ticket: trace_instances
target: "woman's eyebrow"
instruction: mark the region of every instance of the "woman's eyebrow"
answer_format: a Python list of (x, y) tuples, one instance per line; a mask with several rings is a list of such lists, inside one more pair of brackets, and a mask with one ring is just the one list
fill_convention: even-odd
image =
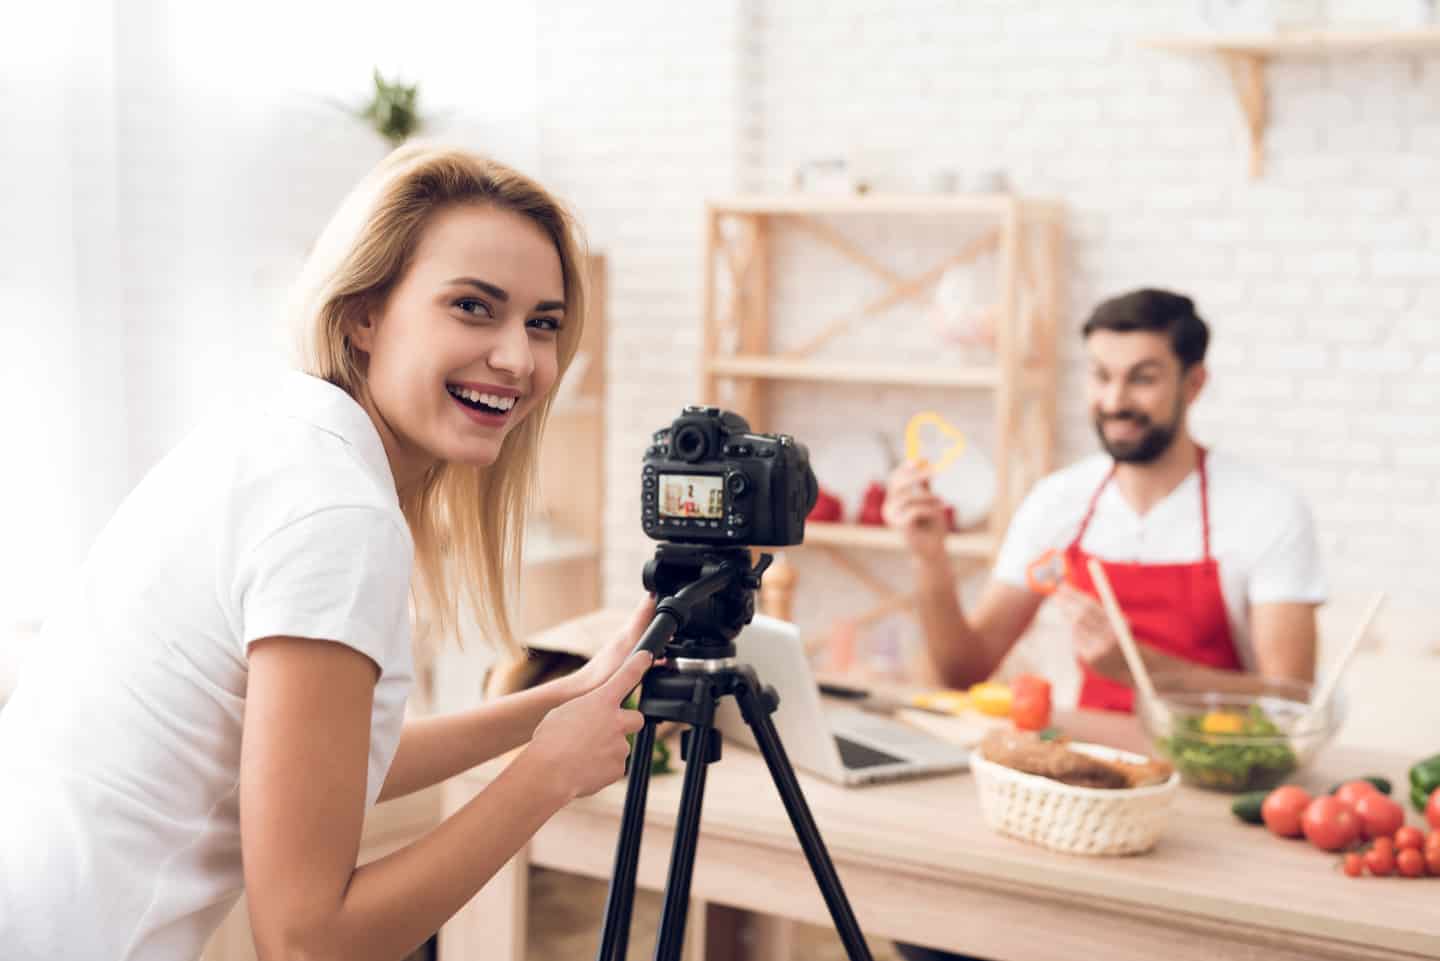
[[(502, 302), (508, 302), (510, 298), (507, 291), (495, 285), (480, 279), (471, 277), (456, 277), (447, 282), (452, 285), (470, 286), (476, 288)], [(535, 311), (563, 311), (565, 306), (563, 301), (555, 300), (538, 301)]]
[(508, 292), (495, 285), (473, 277), (456, 277), (447, 282), (452, 285), (461, 285), (474, 287), (502, 302), (508, 302), (509, 298)]

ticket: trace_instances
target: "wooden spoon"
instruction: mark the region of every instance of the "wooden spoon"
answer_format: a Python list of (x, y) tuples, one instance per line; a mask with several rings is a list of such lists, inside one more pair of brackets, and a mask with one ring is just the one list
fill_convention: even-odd
[(1386, 591), (1377, 591), (1359, 626), (1322, 684), (1319, 692), (1311, 701), (1297, 728), (1302, 731), (1308, 730), (1312, 720), (1323, 716), (1340, 678), (1368, 632), (1371, 625), (1387, 598)]
[(1157, 722), (1166, 733), (1173, 731), (1173, 718), (1167, 705), (1158, 698), (1148, 671), (1102, 565), (1093, 556), (1086, 564), (1112, 628), (1120, 642), (1121, 649), (1137, 687), (1154, 712)]

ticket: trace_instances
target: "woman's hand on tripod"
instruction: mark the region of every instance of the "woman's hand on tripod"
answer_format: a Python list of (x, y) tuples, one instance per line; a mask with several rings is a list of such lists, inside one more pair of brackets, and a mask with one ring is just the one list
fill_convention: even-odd
[(652, 663), (651, 654), (643, 651), (626, 658), (606, 680), (592, 691), (572, 699), (549, 712), (541, 722), (526, 753), (554, 778), (556, 785), (566, 800), (593, 794), (624, 776), (629, 747), (627, 736), (636, 733), (643, 725), (643, 717), (639, 711), (622, 708), (621, 704), (641, 680)]
[(564, 680), (573, 684), (570, 696), (579, 696), (594, 690), (610, 678), (633, 650), (654, 616), (656, 603), (654, 597), (648, 596), (636, 607), (624, 628), (609, 642), (592, 656), (586, 664)]

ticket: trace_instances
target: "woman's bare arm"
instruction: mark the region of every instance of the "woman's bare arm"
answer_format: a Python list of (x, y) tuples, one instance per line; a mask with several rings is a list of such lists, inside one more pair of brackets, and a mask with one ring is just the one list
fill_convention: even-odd
[(246, 888), (255, 943), (261, 959), (396, 959), (418, 947), (481, 888), (553, 813), (575, 796), (592, 792), (622, 776), (626, 751), (625, 735), (639, 728), (639, 713), (620, 709), (620, 702), (648, 668), (648, 655), (628, 660), (605, 685), (556, 709), (542, 722), (531, 745), (483, 792), (427, 835), (384, 858), (356, 869), (364, 812), (373, 692), (379, 669), (354, 649), (326, 641), (273, 637), (252, 644), (241, 771), (241, 829)]
[(646, 596), (634, 609), (627, 624), (578, 671), (538, 687), (497, 699), (473, 709), (444, 716), (418, 718), (407, 722), (379, 798), (383, 802), (436, 784), (528, 742), (543, 717), (553, 708), (591, 691), (607, 680), (627, 657), (654, 613), (654, 599)]
[(406, 722), (399, 745), (379, 797), (381, 801), (397, 798), (440, 782), (505, 753), (529, 741), (541, 719), (551, 710), (582, 692), (562, 679), (498, 699), (470, 710), (440, 716), (417, 718)]

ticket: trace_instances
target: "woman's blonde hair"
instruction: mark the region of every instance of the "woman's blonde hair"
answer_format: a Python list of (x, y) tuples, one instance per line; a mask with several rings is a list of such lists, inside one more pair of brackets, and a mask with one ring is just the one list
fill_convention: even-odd
[[(292, 320), (298, 339), (298, 365), (307, 373), (327, 380), (358, 399), (366, 388), (364, 370), (347, 335), (347, 323), (382, 305), (408, 269), (424, 227), (437, 212), (463, 203), (491, 206), (523, 215), (541, 228), (554, 244), (562, 268), (566, 320), (558, 334), (558, 386), (578, 347), (585, 317), (583, 243), (576, 221), (566, 208), (535, 181), (485, 156), (455, 147), (414, 143), (395, 149), (349, 193), (318, 239), (298, 282)], [(468, 602), (474, 621), (491, 642), (512, 657), (520, 651), (509, 612), (522, 556), (525, 521), (535, 486), (540, 441), (554, 395), (553, 387), (528, 417), (507, 434), (495, 463), (485, 468), (444, 462), (435, 465), (415, 492), (407, 492), (400, 502), (415, 544), (415, 569), (411, 589), (418, 638), (459, 634), (461, 596)]]

